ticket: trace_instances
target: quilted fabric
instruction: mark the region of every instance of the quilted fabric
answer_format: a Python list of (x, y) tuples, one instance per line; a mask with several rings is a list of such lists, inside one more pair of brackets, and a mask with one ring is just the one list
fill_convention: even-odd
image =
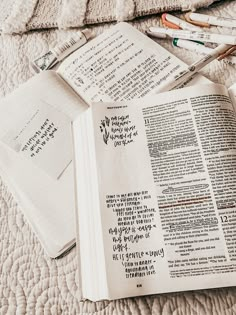
[(15, 33), (21, 33), (28, 30), (37, 29), (59, 27), (59, 28), (78, 27), (89, 24), (113, 21), (120, 21), (131, 20), (136, 17), (165, 11), (180, 10), (195, 10), (196, 8), (208, 6), (217, 0), (144, 0), (61, 0), (2, 0), (2, 4), (0, 4), (0, 28), (2, 32), (10, 34)]
[[(236, 314), (236, 288), (224, 288), (220, 289), (158, 295), (125, 299), (115, 301), (94, 303), (87, 301), (81, 303), (78, 299), (78, 268), (75, 248), (64, 257), (56, 260), (51, 259), (45, 254), (38, 241), (31, 231), (23, 216), (21, 211), (14, 198), (2, 171), (0, 171), (1, 178), (0, 187), (0, 314), (66, 314), (129, 315), (133, 314), (142, 315), (203, 315), (207, 314), (222, 315), (229, 315)], [(76, 30), (63, 31), (54, 30), (40, 32), (31, 32), (27, 34), (11, 36), (7, 35), (0, 36), (0, 97), (2, 97), (30, 78), (34, 73), (29, 64), (30, 61), (47, 51), (49, 46), (54, 46)], [(234, 67), (221, 62), (214, 61), (211, 65), (207, 66), (203, 73), (214, 82), (223, 83), (229, 86), (236, 81), (236, 72)], [(214, 6), (212, 10), (206, 8), (203, 12), (229, 17), (236, 18), (236, 7), (234, 1), (225, 1)], [(191, 63), (199, 57), (194, 53), (189, 53), (184, 50), (173, 48), (170, 41), (158, 40), (164, 47), (170, 50), (187, 63)], [(159, 23), (159, 16), (139, 19), (131, 23), (141, 31)], [(230, 30), (219, 28), (211, 28), (212, 31), (236, 34), (236, 30)], [(101, 32), (110, 24), (93, 27), (96, 34)]]

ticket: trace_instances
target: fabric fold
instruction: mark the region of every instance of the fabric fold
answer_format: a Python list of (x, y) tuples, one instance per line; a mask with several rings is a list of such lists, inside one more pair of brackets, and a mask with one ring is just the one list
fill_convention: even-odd
[(38, 2), (38, 0), (18, 0), (12, 5), (11, 12), (9, 16), (7, 18), (2, 26), (2, 32), (6, 34), (22, 33), (26, 31), (27, 29), (27, 23), (29, 22), (33, 15)]
[(206, 7), (218, 0), (142, 0), (57, 0), (3, 0), (0, 4), (0, 28), (2, 32), (8, 34), (21, 33), (32, 30), (56, 28), (65, 29), (72, 27), (81, 27), (88, 24), (92, 24), (116, 21), (127, 21), (138, 17), (165, 12), (179, 10), (186, 11), (191, 10), (193, 11), (201, 7)]
[(86, 15), (88, 0), (79, 0), (81, 1), (75, 0), (63, 0), (62, 2), (62, 6), (61, 15), (59, 16), (58, 23), (58, 27), (64, 29), (70, 27), (80, 27), (84, 25), (84, 20), (86, 16)]
[(117, 21), (121, 21), (130, 20), (134, 18), (135, 16), (135, 5), (134, 0), (117, 0), (116, 11), (116, 17)]

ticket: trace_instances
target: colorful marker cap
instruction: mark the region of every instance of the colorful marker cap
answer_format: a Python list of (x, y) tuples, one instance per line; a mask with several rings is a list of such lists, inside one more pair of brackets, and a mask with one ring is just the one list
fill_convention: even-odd
[(174, 38), (172, 44), (173, 42), (173, 45), (177, 47), (178, 45), (177, 46), (178, 40), (178, 38)]

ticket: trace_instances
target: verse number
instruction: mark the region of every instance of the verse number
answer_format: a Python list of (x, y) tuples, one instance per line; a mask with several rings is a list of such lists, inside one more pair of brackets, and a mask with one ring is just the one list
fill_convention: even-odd
[(221, 216), (220, 216), (222, 224), (223, 223), (229, 222), (228, 221), (228, 217), (225, 215)]

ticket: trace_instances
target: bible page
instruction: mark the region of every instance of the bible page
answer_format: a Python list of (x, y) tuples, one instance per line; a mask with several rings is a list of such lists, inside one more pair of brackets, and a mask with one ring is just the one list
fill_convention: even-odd
[[(155, 93), (155, 89), (168, 79), (186, 68), (186, 64), (162, 47), (127, 23), (119, 23), (83, 46), (64, 61), (57, 71), (62, 77), (86, 102), (90, 103), (96, 101), (112, 101), (129, 100), (135, 98), (143, 97), (151, 92)], [(190, 86), (196, 83), (205, 83), (210, 81), (198, 74), (194, 79), (189, 82)]]
[[(232, 239), (236, 234), (234, 222), (236, 207), (236, 137), (236, 117), (227, 91), (223, 86), (211, 84), (177, 90), (142, 99), (117, 103), (103, 103), (93, 104), (92, 109), (100, 207), (108, 286), (110, 299), (158, 293), (235, 285), (234, 277), (236, 273), (235, 256), (236, 251)], [(81, 197), (78, 190), (78, 203)], [(80, 163), (79, 154), (76, 163)]]

